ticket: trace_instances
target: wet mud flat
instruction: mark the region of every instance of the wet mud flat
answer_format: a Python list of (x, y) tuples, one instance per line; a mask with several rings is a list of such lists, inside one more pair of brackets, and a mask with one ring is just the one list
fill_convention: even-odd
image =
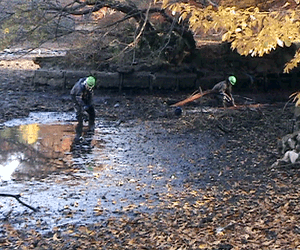
[[(21, 228), (25, 226), (29, 228), (35, 227), (38, 222), (42, 230), (51, 230), (55, 226), (71, 223), (92, 223), (96, 220), (103, 220), (113, 215), (121, 215), (133, 209), (142, 212), (154, 209), (165, 194), (184, 189), (185, 183), (192, 173), (200, 166), (205, 169), (205, 163), (210, 153), (212, 141), (209, 135), (201, 134), (196, 138), (180, 133), (170, 132), (158, 122), (152, 121), (132, 121), (121, 124), (97, 119), (95, 132), (89, 134), (86, 127), (79, 143), (74, 144), (76, 122), (73, 113), (38, 112), (29, 114), (27, 118), (16, 119), (5, 122), (5, 127), (1, 131), (1, 180), (0, 193), (22, 193), (24, 201), (39, 209), (38, 213), (30, 213), (30, 218), (25, 218), (29, 211), (15, 200), (8, 198), (1, 200), (1, 211), (2, 219), (9, 219), (11, 223)], [(208, 184), (205, 178), (201, 183), (203, 188)]]
[[(258, 108), (228, 109), (210, 108), (199, 102), (184, 107), (182, 115), (177, 117), (167, 103), (181, 99), (184, 95), (141, 95), (99, 94), (95, 95), (97, 118), (95, 131), (91, 134), (84, 130), (80, 145), (73, 146), (76, 123), (66, 94), (58, 93), (56, 102), (39, 110), (39, 105), (32, 105), (30, 98), (26, 103), (28, 114), (17, 120), (8, 120), (1, 130), (2, 152), (6, 151), (6, 156), (1, 158), (3, 168), (10, 162), (18, 163), (21, 168), (9, 177), (1, 177), (0, 193), (22, 193), (22, 200), (39, 210), (34, 212), (18, 203), (15, 199), (1, 197), (0, 214), (3, 228), (0, 232), (1, 246), (12, 249), (22, 242), (27, 246), (43, 249), (49, 247), (63, 249), (73, 248), (84, 249), (83, 245), (92, 249), (124, 249), (134, 245), (133, 249), (139, 249), (143, 246), (153, 249), (168, 249), (182, 246), (207, 249), (230, 249), (234, 246), (256, 249), (266, 241), (283, 246), (289, 245), (288, 240), (297, 237), (297, 201), (293, 195), (300, 193), (297, 183), (298, 169), (269, 169), (280, 156), (277, 150), (277, 139), (291, 131), (292, 121), (292, 106), (284, 107), (285, 103), (263, 105)], [(49, 102), (53, 93), (35, 93), (36, 103)], [(284, 220), (265, 219), (266, 213), (275, 218), (278, 213)], [(289, 228), (290, 235), (286, 234), (282, 228)], [(288, 211), (283, 207), (291, 200)], [(261, 225), (255, 228), (255, 221), (261, 221)], [(284, 224), (292, 216), (294, 221)], [(22, 153), (17, 156), (13, 154), (17, 151)]]

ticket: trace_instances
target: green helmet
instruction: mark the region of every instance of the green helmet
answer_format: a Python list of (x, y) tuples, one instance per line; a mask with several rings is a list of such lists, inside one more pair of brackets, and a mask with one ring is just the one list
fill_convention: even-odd
[(96, 81), (94, 77), (93, 76), (89, 76), (88, 78), (87, 76), (86, 82), (87, 86), (91, 89), (95, 87), (95, 83)]
[(233, 85), (235, 85), (236, 81), (236, 77), (234, 76), (229, 76), (228, 81), (229, 79), (229, 82)]

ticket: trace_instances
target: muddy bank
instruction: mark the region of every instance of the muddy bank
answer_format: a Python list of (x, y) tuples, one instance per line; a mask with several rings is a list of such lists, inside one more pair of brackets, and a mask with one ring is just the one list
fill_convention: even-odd
[[(4, 80), (1, 86), (1, 131), (8, 135), (13, 134), (8, 127), (19, 124), (4, 123), (14, 118), (22, 118), (21, 123), (25, 126), (27, 117), (34, 119), (27, 124), (37, 123), (41, 134), (36, 137), (39, 144), (46, 145), (40, 141), (47, 131), (52, 139), (59, 135), (55, 143), (71, 142), (64, 147), (64, 153), (50, 162), (50, 166), (56, 167), (47, 174), (40, 177), (33, 176), (1, 182), (0, 192), (10, 192), (23, 193), (23, 200), (35, 207), (39, 208), (39, 212), (34, 213), (13, 199), (1, 198), (1, 218), (7, 230), (0, 230), (0, 245), (12, 250), (18, 244), (20, 239), (27, 245), (42, 249), (50, 246), (63, 249), (83, 242), (92, 249), (102, 248), (123, 249), (133, 244), (130, 237), (137, 238), (136, 249), (145, 244), (150, 248), (160, 247), (154, 245), (158, 238), (169, 234), (184, 235), (183, 239), (165, 238), (166, 249), (177, 244), (188, 245), (186, 238), (195, 247), (203, 243), (203, 237), (194, 237), (192, 232), (201, 231), (219, 237), (217, 232), (222, 232), (222, 242), (206, 238), (207, 249), (219, 249), (223, 246), (233, 246), (242, 245), (251, 249), (253, 243), (240, 226), (254, 227), (250, 217), (259, 222), (267, 213), (275, 214), (286, 205), (275, 197), (280, 197), (282, 201), (288, 200), (292, 192), (298, 192), (297, 181), (299, 174), (297, 170), (271, 169), (271, 165), (281, 156), (277, 150), (277, 139), (292, 131), (293, 123), (293, 105), (285, 106), (287, 96), (284, 92), (265, 95), (246, 94), (238, 92), (234, 93), (237, 104), (241, 105), (250, 100), (254, 104), (262, 104), (225, 110), (217, 106), (214, 99), (207, 98), (184, 106), (182, 116), (176, 116), (171, 104), (186, 97), (190, 93), (162, 92), (153, 93), (106, 90), (95, 91), (96, 128), (91, 140), (92, 149), (85, 145), (73, 154), (70, 145), (75, 136), (75, 119), (65, 115), (74, 111), (68, 91), (54, 91), (32, 86), (26, 76), (20, 80), (20, 75), (16, 72), (10, 76), (3, 74)], [(32, 114), (36, 112), (59, 112), (61, 119), (55, 120), (55, 133), (42, 125)], [(283, 218), (298, 217), (296, 205), (291, 205), (288, 212), (282, 214)], [(271, 237), (291, 239), (298, 233), (292, 230), (288, 237), (280, 230)], [(270, 219), (268, 228), (270, 232), (278, 227), (277, 221)], [(234, 222), (235, 227), (223, 233), (222, 228)], [(264, 209), (255, 209), (262, 200), (265, 204)], [(268, 199), (277, 200), (275, 210)], [(82, 229), (95, 232), (87, 237)], [(254, 230), (251, 237), (255, 238), (260, 233)], [(297, 219), (288, 226), (297, 227)], [(186, 223), (183, 231), (180, 223)], [(95, 235), (94, 242), (88, 237)], [(60, 135), (59, 124), (63, 127)], [(153, 241), (148, 242), (150, 234)]]

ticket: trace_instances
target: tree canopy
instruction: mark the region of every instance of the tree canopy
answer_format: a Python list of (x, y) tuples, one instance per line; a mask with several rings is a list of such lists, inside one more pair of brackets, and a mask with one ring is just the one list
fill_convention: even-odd
[[(1, 15), (0, 22), (1, 36), (0, 48), (6, 48), (15, 43), (27, 42), (36, 47), (45, 42), (77, 31), (74, 22), (74, 17), (90, 16), (94, 13), (100, 12), (102, 8), (108, 8), (123, 14), (121, 18), (114, 21), (106, 27), (116, 26), (129, 20), (134, 20), (135, 24), (131, 26), (130, 36), (123, 35), (127, 38), (118, 41), (119, 46), (123, 43), (123, 47), (118, 49), (119, 52), (129, 51), (148, 46), (154, 57), (164, 55), (170, 63), (181, 61), (186, 52), (190, 53), (195, 47), (195, 35), (200, 31), (205, 33), (214, 30), (222, 34), (222, 41), (230, 43), (232, 49), (244, 56), (263, 56), (280, 47), (298, 46), (300, 34), (299, 0), (278, 0), (191, 0), (178, 1), (162, 0), (135, 1), (123, 0), (60, 0), (55, 1), (47, 0), (22, 1), (18, 0), (11, 1), (5, 0), (0, 2), (0, 11)], [(286, 62), (284, 72), (288, 73), (300, 63), (300, 49), (298, 49), (292, 60)], [(99, 24), (95, 29), (90, 30), (89, 34), (98, 34), (103, 27)], [(87, 36), (87, 30), (79, 30)], [(97, 36), (98, 42), (105, 41)], [(157, 15), (155, 24), (153, 17)]]
[[(8, 47), (12, 44), (19, 44), (22, 42), (29, 42), (33, 46), (37, 47), (46, 42), (69, 34), (80, 33), (84, 39), (83, 48), (92, 50), (92, 46), (88, 45), (89, 41), (96, 45), (94, 51), (99, 53), (101, 46), (101, 57), (104, 53), (104, 48), (111, 47), (118, 55), (131, 52), (133, 54), (140, 52), (153, 57), (164, 57), (169, 61), (175, 61), (182, 60), (176, 58), (176, 54), (184, 54), (185, 49), (190, 51), (195, 48), (195, 41), (192, 32), (190, 32), (187, 25), (180, 24), (177, 18), (171, 16), (158, 6), (154, 6), (152, 0), (139, 1), (115, 0), (101, 1), (99, 0), (95, 1), (63, 0), (59, 1), (45, 0), (39, 0), (23, 2), (15, 0), (15, 7), (8, 13), (6, 4), (2, 4), (2, 10), (3, 18), (0, 22), (2, 32), (0, 33), (1, 37), (0, 46), (2, 49)], [(121, 14), (109, 22), (100, 22), (95, 18), (94, 13), (100, 13), (105, 7)], [(93, 25), (83, 29), (79, 28), (82, 22), (87, 20), (92, 21)], [(105, 40), (110, 32), (116, 34), (118, 29), (119, 34), (109, 41)], [(99, 58), (99, 54), (91, 57)], [(146, 47), (147, 53), (142, 52)], [(75, 39), (76, 42), (82, 41)], [(85, 55), (85, 58), (90, 57)]]
[[(219, 4), (209, 0), (203, 1), (181, 1), (177, 2), (166, 0), (162, 0), (162, 8), (169, 9), (174, 13), (179, 13), (181, 20), (188, 20), (190, 29), (195, 33), (200, 29), (206, 32), (210, 30), (223, 30), (223, 34), (222, 41), (231, 42), (231, 48), (236, 50), (240, 55), (262, 56), (269, 53), (279, 47), (289, 47), (293, 44), (299, 43), (300, 31), (300, 16), (299, 7), (300, 1), (296, 0), (290, 1), (257, 1), (253, 0), (245, 1), (219, 1)], [(284, 72), (287, 73), (298, 65), (300, 61), (300, 49), (298, 49), (293, 59), (285, 64)]]

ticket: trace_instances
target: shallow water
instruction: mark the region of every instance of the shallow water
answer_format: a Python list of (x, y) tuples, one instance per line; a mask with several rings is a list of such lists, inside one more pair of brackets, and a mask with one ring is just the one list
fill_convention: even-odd
[(75, 134), (75, 122), (70, 122), (73, 118), (72, 114), (63, 114), (46, 112), (44, 113), (31, 113), (28, 118), (11, 120), (5, 124), (6, 128), (0, 130), (0, 180), (9, 181), (7, 180), (24, 181), (32, 179), (38, 180), (44, 178), (53, 173), (61, 171), (73, 165), (88, 166), (102, 165), (103, 161), (101, 153), (104, 147), (104, 142), (101, 133), (107, 133), (110, 129), (102, 127), (101, 132), (98, 128), (93, 134), (86, 133), (87, 127), (84, 127), (78, 145), (74, 142)]
[[(18, 119), (7, 122), (4, 128), (0, 130), (0, 193), (23, 194), (22, 200), (34, 207), (39, 208), (39, 212), (33, 213), (12, 198), (0, 198), (0, 219), (5, 217), (11, 209), (10, 222), (18, 227), (35, 227), (39, 223), (41, 231), (48, 231), (55, 226), (76, 223), (86, 224), (104, 220), (111, 216), (121, 216), (137, 210), (143, 212), (153, 209), (164, 199), (167, 193), (177, 192), (183, 189), (186, 180), (199, 171), (203, 173), (211, 167), (205, 164), (210, 153), (210, 137), (206, 135), (183, 134), (171, 132), (160, 122), (153, 121), (149, 122), (133, 121), (123, 124), (97, 119), (95, 131), (89, 133), (86, 125), (79, 139), (75, 144), (76, 132), (76, 124), (72, 113), (49, 113), (31, 113), (27, 119)], [(203, 179), (202, 185), (205, 186), (209, 180)]]

